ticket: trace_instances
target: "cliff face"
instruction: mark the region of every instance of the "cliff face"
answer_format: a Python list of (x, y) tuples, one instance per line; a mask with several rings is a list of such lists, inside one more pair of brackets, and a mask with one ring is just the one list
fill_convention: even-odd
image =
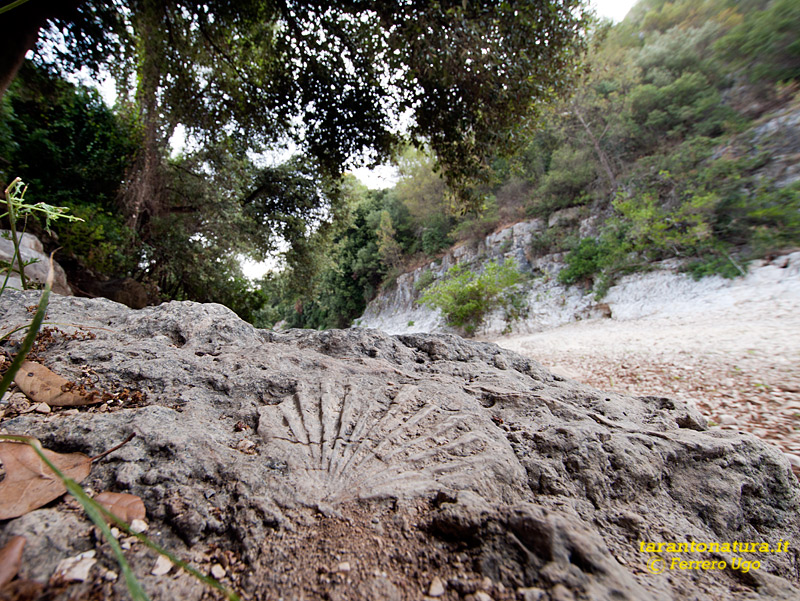
[[(460, 245), (450, 250), (438, 260), (398, 277), (394, 286), (380, 293), (368, 306), (362, 317), (354, 322), (356, 326), (380, 329), (393, 334), (399, 333), (448, 331), (439, 312), (421, 305), (417, 302), (421, 294), (419, 283), (423, 277), (429, 279), (428, 272), (439, 280), (454, 264), (463, 263), (479, 269), (481, 264), (491, 260), (513, 258), (521, 270), (537, 276), (529, 287), (529, 317), (522, 323), (516, 325), (515, 330), (530, 331), (557, 326), (575, 319), (575, 314), (588, 311), (594, 302), (579, 289), (558, 284), (555, 277), (564, 266), (562, 254), (553, 254), (531, 259), (531, 246), (534, 238), (541, 235), (550, 227), (555, 227), (567, 221), (577, 221), (579, 213), (571, 208), (554, 214), (547, 223), (540, 219), (523, 222), (499, 230), (477, 243)], [(499, 314), (491, 317), (481, 333), (486, 335), (499, 334), (506, 326)], [(582, 231), (591, 228), (593, 221), (585, 218), (581, 223)]]
[[(439, 259), (398, 277), (394, 285), (384, 290), (370, 303), (362, 316), (353, 325), (380, 329), (393, 334), (416, 332), (450, 332), (438, 312), (418, 304), (420, 282), (429, 281), (432, 274), (438, 280), (456, 263), (465, 263), (476, 271), (488, 260), (514, 258), (522, 271), (533, 275), (527, 298), (529, 311), (527, 318), (512, 325), (514, 333), (533, 333), (582, 319), (597, 317), (631, 318), (646, 315), (657, 310), (669, 310), (668, 305), (682, 306), (708, 294), (744, 286), (752, 289), (776, 277), (773, 272), (766, 273), (762, 268), (770, 266), (768, 261), (755, 261), (743, 284), (711, 276), (698, 282), (678, 272), (678, 261), (667, 261), (652, 265), (652, 271), (623, 277), (609, 291), (599, 304), (591, 292), (578, 286), (565, 286), (558, 283), (556, 276), (565, 266), (563, 253), (538, 256), (532, 250), (538, 238), (569, 230), (580, 238), (596, 236), (601, 223), (601, 217), (589, 215), (589, 207), (573, 207), (554, 212), (547, 221), (535, 219), (503, 228), (479, 241), (454, 247)], [(716, 150), (713, 156), (763, 158), (753, 181), (769, 183), (778, 188), (784, 188), (800, 182), (800, 108), (788, 107), (763, 116), (751, 128), (731, 139), (728, 144)], [(489, 338), (499, 336), (507, 327), (499, 313), (490, 317), (478, 334)], [(788, 262), (795, 266), (799, 256), (796, 252)], [(786, 277), (789, 272), (782, 272), (779, 277)]]

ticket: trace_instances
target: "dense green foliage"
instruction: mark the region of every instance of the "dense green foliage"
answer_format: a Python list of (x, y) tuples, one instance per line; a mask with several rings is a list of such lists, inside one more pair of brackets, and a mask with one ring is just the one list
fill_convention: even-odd
[[(487, 178), (487, 161), (516, 147), (538, 109), (567, 91), (576, 74), (589, 21), (582, 0), (534, 0), (513, 3), (479, 2), (410, 3), (247, 0), (243, 2), (126, 0), (111, 3), (81, 0), (64, 4), (43, 1), (37, 11), (15, 9), (3, 14), (3, 25), (34, 37), (44, 21), (34, 61), (40, 69), (25, 67), (3, 101), (2, 155), (11, 170), (22, 173), (39, 166), (43, 193), (58, 192), (87, 222), (79, 231), (59, 233), (77, 271), (88, 265), (101, 277), (132, 277), (158, 290), (160, 298), (224, 301), (246, 319), (275, 312), (273, 304), (259, 313), (269, 295), (294, 295), (299, 310), (317, 292), (334, 285), (336, 298), (358, 284), (366, 286), (358, 295), (303, 314), (303, 325), (344, 323), (385, 276), (397, 272), (404, 256), (422, 247), (433, 253), (449, 244), (450, 217), (437, 217), (426, 224), (393, 196), (376, 214), (345, 198), (341, 175), (353, 165), (385, 159), (409, 143), (433, 149), (438, 179), (461, 210), (478, 206), (481, 196), (470, 183)], [(285, 275), (269, 294), (246, 283), (237, 264), (241, 255), (259, 259), (288, 248)], [(84, 67), (97, 74), (104, 68), (117, 79), (118, 105), (111, 112), (86, 90), (58, 79)], [(361, 247), (350, 253), (349, 222), (362, 212), (370, 232), (362, 238), (377, 249), (377, 257)], [(187, 144), (176, 157), (168, 141), (179, 130), (187, 133)], [(46, 79), (51, 90), (35, 103), (22, 102), (40, 83)], [(0, 80), (6, 82), (16, 60), (0, 61)], [(264, 158), (266, 151), (285, 158), (290, 147), (297, 156), (281, 162)], [(86, 151), (70, 165), (64, 165), (73, 149)], [(77, 181), (62, 181), (71, 171), (79, 171)], [(46, 122), (33, 125), (43, 112)]]
[(502, 263), (495, 261), (487, 262), (480, 273), (473, 272), (460, 263), (450, 268), (443, 279), (430, 285), (421, 297), (420, 302), (433, 308), (440, 309), (448, 325), (462, 329), (468, 335), (472, 335), (483, 323), (487, 315), (497, 309), (504, 309), (507, 324), (521, 316), (521, 303), (525, 293), (517, 286), (525, 279), (513, 260), (509, 259)]
[[(30, 200), (69, 207), (72, 213), (84, 221), (75, 223), (54, 223), (53, 227), (64, 254), (79, 256), (87, 266), (104, 273), (121, 273), (134, 267), (125, 253), (128, 233), (117, 210), (116, 198), (129, 160), (136, 148), (136, 132), (125, 119), (119, 118), (105, 105), (96, 91), (75, 87), (26, 63), (10, 92), (3, 97), (0, 109), (0, 156), (6, 159), (0, 165), (0, 181), (9, 181), (15, 175), (30, 183)], [(40, 234), (38, 223), (30, 222), (31, 230)]]
[(700, 2), (648, 0), (639, 3), (625, 22), (600, 31), (590, 73), (571, 100), (559, 106), (551, 124), (517, 160), (517, 166), (533, 186), (527, 212), (546, 216), (561, 207), (584, 206), (605, 219), (595, 237), (582, 240), (572, 237), (540, 243), (535, 252), (570, 249), (567, 269), (559, 275), (562, 283), (593, 282), (601, 295), (618, 275), (669, 258), (684, 259), (691, 273), (697, 276), (718, 273), (731, 277), (743, 273), (743, 265), (750, 259), (800, 242), (796, 228), (800, 199), (797, 186), (779, 187), (762, 172), (769, 159), (769, 148), (782, 142), (760, 138), (761, 151), (753, 147), (751, 127), (768, 107), (793, 106), (792, 89), (784, 84), (798, 77), (797, 31), (800, 26), (800, 13), (795, 3), (778, 0), (741, 3), (722, 0)]

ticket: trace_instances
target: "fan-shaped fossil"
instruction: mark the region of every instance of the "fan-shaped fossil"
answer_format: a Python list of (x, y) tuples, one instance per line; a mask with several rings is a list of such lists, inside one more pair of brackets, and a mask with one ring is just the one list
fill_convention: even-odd
[(315, 391), (302, 390), (277, 405), (262, 408), (258, 432), (267, 441), (262, 453), (285, 462), (300, 501), (334, 503), (356, 498), (409, 496), (435, 490), (471, 489), (487, 498), (506, 498), (525, 481), (525, 474), (505, 439), (482, 407), (465, 392), (447, 395), (434, 384), (406, 385), (400, 388), (371, 389), (363, 383), (349, 382), (340, 388), (324, 380)]

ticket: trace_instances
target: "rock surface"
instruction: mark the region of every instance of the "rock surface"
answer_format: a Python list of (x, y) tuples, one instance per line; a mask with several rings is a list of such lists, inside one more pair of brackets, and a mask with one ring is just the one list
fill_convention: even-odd
[[(49, 257), (44, 251), (40, 240), (31, 234), (23, 233), (20, 239), (20, 253), (23, 263), (35, 261), (25, 267), (25, 275), (31, 281), (40, 284), (45, 284), (48, 275)], [(62, 267), (54, 260), (54, 279), (52, 288), (53, 292), (63, 295), (71, 295), (72, 291), (67, 281), (66, 275)], [(10, 230), (0, 230), (0, 261), (10, 264), (14, 256), (14, 249)], [(22, 284), (20, 279), (18, 275), (9, 278), (8, 286), (21, 289)], [(19, 265), (19, 261), (14, 261), (15, 270)], [(5, 271), (2, 276), (5, 278)]]
[[(444, 335), (388, 335), (371, 330), (270, 332), (255, 330), (223, 306), (175, 302), (136, 311), (106, 300), (55, 297), (48, 312), (51, 322), (74, 324), (46, 336), (37, 357), (59, 374), (117, 395), (99, 407), (26, 413), (22, 403), (4, 407), (3, 431), (36, 436), (51, 450), (96, 455), (135, 432), (134, 440), (95, 464), (84, 488), (138, 494), (146, 504), (151, 537), (253, 599), (422, 599), (436, 577), (444, 586), (443, 599), (576, 599), (599, 600), (698, 599), (798, 599), (796, 542), (800, 533), (800, 488), (783, 453), (751, 436), (708, 430), (697, 411), (677, 400), (606, 393), (549, 374), (537, 363), (495, 346)], [(21, 576), (46, 582), (61, 560), (95, 549), (97, 562), (85, 582), (50, 587), (52, 598), (126, 599), (124, 584), (109, 577), (117, 568), (110, 551), (72, 501), (63, 500), (0, 525), (0, 545), (17, 533), (28, 535)], [(654, 554), (641, 551), (641, 543), (764, 542), (774, 546), (789, 540), (788, 551), (729, 554), (708, 552), (660, 553), (663, 560), (727, 560), (726, 569), (647, 571)], [(186, 575), (154, 575), (155, 557), (140, 545), (128, 544), (127, 557), (153, 599), (201, 599), (205, 588)], [(0, 320), (4, 330), (26, 322), (36, 294), (7, 292), (0, 298)], [(760, 562), (759, 569), (731, 570), (732, 556)]]

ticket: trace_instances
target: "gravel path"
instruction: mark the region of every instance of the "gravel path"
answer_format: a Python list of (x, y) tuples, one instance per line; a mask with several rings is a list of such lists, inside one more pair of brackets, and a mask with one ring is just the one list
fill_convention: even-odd
[(561, 375), (584, 382), (601, 389), (622, 391), (637, 395), (671, 396), (694, 402), (715, 427), (749, 432), (780, 447), (788, 456), (796, 472), (800, 474), (800, 280), (797, 260), (784, 262), (762, 265), (728, 288), (724, 286), (673, 299), (660, 297), (653, 314), (627, 319), (600, 319), (577, 322), (539, 333), (494, 339), (499, 345), (535, 359)]

